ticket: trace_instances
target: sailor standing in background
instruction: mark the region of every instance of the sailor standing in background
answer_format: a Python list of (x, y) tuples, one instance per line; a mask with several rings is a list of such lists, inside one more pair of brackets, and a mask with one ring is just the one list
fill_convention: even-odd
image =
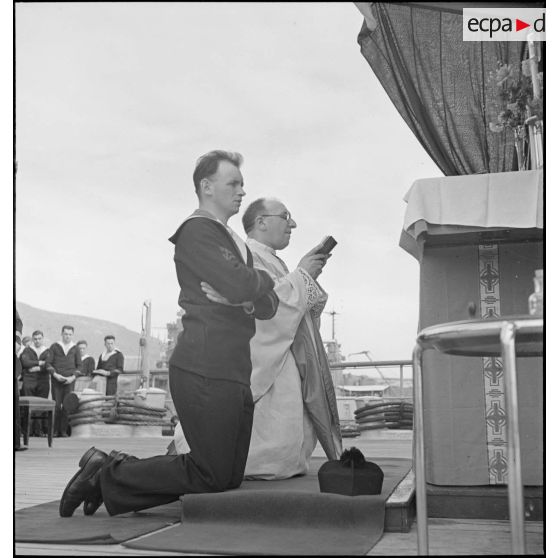
[(79, 377), (87, 377), (91, 378), (93, 370), (95, 369), (95, 361), (93, 357), (87, 354), (87, 349), (88, 345), (85, 340), (80, 340), (77, 344), (78, 349), (80, 353), (81, 361), (81, 365), (78, 371), (79, 373)]
[[(37, 330), (32, 333), (32, 344), (25, 348), (21, 354), (20, 359), (22, 366), (22, 377), (23, 381), (22, 392), (22, 396), (33, 396), (47, 399), (50, 391), (50, 376), (49, 369), (52, 361), (52, 357), (49, 349), (43, 345), (43, 331)], [(32, 419), (31, 429), (34, 436), (47, 435), (47, 419), (44, 417)]]
[(24, 336), (21, 341), (20, 347), (17, 353), (17, 356), (20, 357), (24, 350), (31, 345), (32, 338), (29, 336)]
[(81, 358), (76, 345), (72, 340), (74, 330), (73, 326), (66, 325), (62, 327), (61, 340), (52, 344), (50, 348), (52, 359), (52, 365), (50, 369), (52, 380), (51, 386), (52, 390), (52, 397), (55, 402), (54, 436), (58, 437), (68, 437), (68, 417), (63, 405), (63, 401), (66, 396), (73, 391), (73, 387), (81, 364)]
[(47, 347), (43, 345), (43, 331), (37, 330), (32, 333), (32, 344), (24, 348), (20, 356), (20, 360), (22, 364), (22, 376), (23, 380), (22, 395), (29, 396), (35, 396), (44, 398), (48, 398), (50, 387), (50, 376), (48, 366), (52, 360), (50, 351)]
[(124, 356), (121, 351), (115, 348), (115, 337), (112, 335), (108, 335), (104, 337), (105, 350), (100, 356), (97, 365), (97, 369), (92, 372), (93, 375), (101, 375), (107, 377), (106, 388), (106, 395), (115, 395), (117, 391), (117, 383), (119, 374), (123, 371), (124, 365)]
[(21, 432), (20, 423), (19, 400), (19, 392), (18, 377), (20, 376), (22, 369), (20, 360), (18, 354), (21, 348), (21, 341), (23, 325), (22, 321), (16, 308), (15, 310), (14, 326), (15, 334), (14, 370), (14, 413), (13, 418), (14, 422), (13, 426), (14, 436), (14, 451), (23, 451), (29, 449), (25, 446), (21, 445)]

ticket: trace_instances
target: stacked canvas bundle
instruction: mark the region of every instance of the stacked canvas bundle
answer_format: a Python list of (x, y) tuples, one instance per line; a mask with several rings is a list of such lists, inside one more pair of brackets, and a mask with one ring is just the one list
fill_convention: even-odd
[(358, 409), (354, 412), (357, 425), (360, 431), (385, 428), (396, 429), (412, 429), (413, 423), (413, 404), (400, 400), (388, 402), (377, 402), (368, 404)]
[(104, 424), (103, 412), (111, 409), (114, 405), (115, 396), (105, 396), (101, 395), (91, 396), (81, 400), (74, 394), (73, 398), (65, 398), (64, 405), (68, 412), (70, 426), (75, 426), (85, 424)]
[(79, 399), (75, 394), (70, 394), (74, 397), (69, 397), (63, 401), (69, 414), (70, 425), (75, 426), (83, 424), (121, 424), (132, 425), (165, 426), (169, 424), (169, 420), (165, 418), (167, 414), (167, 409), (151, 407), (137, 401), (135, 397), (131, 395), (114, 396), (90, 395)]
[(165, 416), (168, 411), (164, 408), (160, 408), (150, 407), (144, 404), (138, 402), (133, 398), (118, 397), (111, 409), (103, 409), (103, 415), (105, 422), (113, 424), (142, 425), (152, 426), (159, 425), (161, 426), (169, 424), (169, 420), (165, 420)]

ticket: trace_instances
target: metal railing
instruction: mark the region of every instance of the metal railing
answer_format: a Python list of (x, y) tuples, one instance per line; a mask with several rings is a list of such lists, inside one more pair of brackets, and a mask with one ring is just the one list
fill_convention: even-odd
[[(385, 361), (362, 361), (350, 362), (344, 361), (337, 363), (330, 363), (330, 370), (365, 369), (376, 369), (379, 373), (383, 379), (381, 369), (392, 368), (399, 368), (399, 397), (403, 397), (404, 389), (404, 372), (405, 368), (412, 370), (412, 360), (389, 360)], [(149, 387), (159, 387), (168, 390), (168, 369), (151, 369), (150, 374)], [(141, 376), (141, 372), (137, 372), (125, 371), (124, 375), (129, 376), (136, 375)], [(412, 382), (412, 373), (409, 378)], [(385, 400), (391, 397), (386, 395)], [(412, 398), (411, 394), (408, 398)]]
[[(389, 360), (387, 361), (367, 361), (349, 362), (345, 361), (337, 363), (330, 364), (330, 370), (336, 370), (357, 369), (368, 368), (377, 369), (383, 379), (381, 371), (382, 368), (399, 368), (399, 397), (404, 397), (404, 369), (407, 367), (412, 370), (413, 360)], [(408, 397), (412, 400), (412, 394)], [(389, 396), (386, 396), (385, 399), (389, 399)], [(411, 375), (411, 381), (412, 379), (412, 373)]]

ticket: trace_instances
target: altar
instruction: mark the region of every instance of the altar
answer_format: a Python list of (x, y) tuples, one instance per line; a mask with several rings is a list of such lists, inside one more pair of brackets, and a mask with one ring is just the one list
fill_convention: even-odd
[[(407, 204), (400, 246), (418, 260), (420, 267), (420, 294), (418, 330), (441, 323), (528, 314), (528, 297), (534, 291), (533, 280), (536, 269), (543, 268), (543, 170), (537, 170), (442, 177), (415, 181), (405, 197)], [(424, 417), (426, 460), (426, 479), (429, 484), (458, 486), (501, 485), (508, 483), (507, 468), (506, 410), (504, 400), (502, 362), (500, 357), (456, 357), (430, 351), (424, 355)], [(524, 485), (539, 486), (543, 484), (543, 358), (519, 358), (517, 362), (521, 456)]]

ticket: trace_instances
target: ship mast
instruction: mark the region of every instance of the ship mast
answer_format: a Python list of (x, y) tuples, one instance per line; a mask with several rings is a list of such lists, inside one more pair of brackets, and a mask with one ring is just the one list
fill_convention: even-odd
[[(143, 302), (142, 313), (142, 331), (140, 341), (140, 352), (142, 376), (142, 381), (141, 383), (142, 387), (149, 387), (149, 375), (150, 371), (149, 364), (149, 338), (151, 334), (151, 300), (147, 300)], [(145, 308), (145, 327), (143, 323), (143, 311)]]
[(333, 308), (333, 310), (329, 312), (325, 312), (330, 315), (331, 315), (332, 319), (332, 341), (336, 341), (335, 336), (335, 316), (339, 314), (340, 313), (336, 312)]

